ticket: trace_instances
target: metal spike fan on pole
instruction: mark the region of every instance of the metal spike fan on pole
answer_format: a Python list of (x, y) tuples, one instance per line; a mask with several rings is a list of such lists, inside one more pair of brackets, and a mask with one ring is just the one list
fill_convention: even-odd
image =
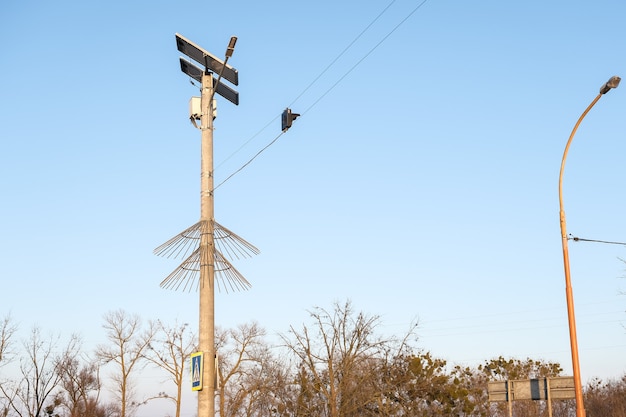
[[(181, 288), (186, 291), (197, 290), (199, 282), (200, 264), (200, 252), (199, 248), (202, 229), (207, 229), (208, 225), (206, 221), (200, 221), (172, 238), (154, 250), (156, 255), (168, 258), (186, 258), (176, 269), (161, 282), (160, 287), (177, 290)], [(213, 229), (215, 245), (214, 257), (215, 261), (216, 282), (220, 291), (223, 287), (225, 291), (246, 290), (252, 286), (240, 272), (236, 270), (224, 255), (238, 259), (247, 258), (261, 253), (256, 247), (228, 229), (215, 222)]]

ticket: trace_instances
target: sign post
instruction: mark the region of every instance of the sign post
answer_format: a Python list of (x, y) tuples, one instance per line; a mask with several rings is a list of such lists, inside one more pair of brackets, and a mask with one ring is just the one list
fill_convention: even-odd
[(507, 402), (509, 407), (509, 415), (512, 416), (512, 402), (519, 400), (546, 400), (548, 404), (549, 417), (552, 417), (552, 400), (558, 399), (559, 400), (572, 399), (576, 398), (575, 393), (574, 377), (568, 376), (564, 377), (555, 377), (535, 379), (519, 380), (495, 381), (488, 382), (488, 398), (490, 402)]

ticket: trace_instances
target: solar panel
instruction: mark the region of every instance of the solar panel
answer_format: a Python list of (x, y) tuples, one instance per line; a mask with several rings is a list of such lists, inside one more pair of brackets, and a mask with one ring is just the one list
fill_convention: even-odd
[(223, 78), (229, 81), (235, 85), (238, 85), (238, 74), (237, 70), (229, 65), (224, 65), (224, 62), (185, 38), (181, 34), (176, 34), (176, 41), (178, 50), (200, 64), (218, 74), (221, 72)]
[[(226, 85), (221, 82), (217, 83), (217, 81), (212, 75), (213, 81), (213, 87), (215, 88), (215, 92), (230, 101), (238, 106), (239, 102), (238, 92)], [(195, 80), (201, 83), (202, 81), (202, 76), (204, 71), (181, 57), (180, 60), (180, 64), (182, 72), (183, 72)]]

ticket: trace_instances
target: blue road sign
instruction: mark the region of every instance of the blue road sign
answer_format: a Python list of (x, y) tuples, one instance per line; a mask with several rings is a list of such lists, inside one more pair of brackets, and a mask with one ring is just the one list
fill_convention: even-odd
[(191, 379), (192, 391), (198, 391), (202, 390), (203, 358), (203, 352), (196, 352), (191, 355)]

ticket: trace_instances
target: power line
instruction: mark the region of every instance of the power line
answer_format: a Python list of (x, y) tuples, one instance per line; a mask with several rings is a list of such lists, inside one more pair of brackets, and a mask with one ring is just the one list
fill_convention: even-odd
[(331, 62), (308, 86), (293, 100), (289, 106), (290, 107), (301, 97), (338, 61), (361, 37), (390, 7), (394, 4), (396, 0), (392, 0), (374, 19), (355, 37), (353, 41), (348, 44)]
[(626, 243), (622, 242), (606, 241), (603, 240), (587, 239), (576, 237), (569, 234), (568, 240), (579, 241), (591, 242), (600, 243), (611, 244), (618, 245), (622, 245), (626, 246)]
[[(276, 119), (281, 116), (276, 116), (269, 122), (258, 131), (238, 148), (219, 164), (215, 167), (218, 168), (221, 166), (239, 152), (249, 143), (260, 134), (276, 121)], [(244, 166), (248, 164), (251, 160), (244, 165)], [(232, 173), (228, 178), (232, 177)], [(241, 168), (236, 171), (239, 172)], [(273, 139), (272, 143), (275, 141)]]
[(328, 89), (310, 106), (306, 110), (302, 112), (302, 116), (303, 115), (316, 105), (320, 101), (331, 91), (371, 54), (390, 36), (405, 22), (419, 9), (429, 0), (423, 0), (402, 20), (375, 45), (340, 78)]
[(213, 190), (215, 190), (218, 188), (232, 177), (242, 170), (248, 165), (265, 150), (279, 139), (285, 132), (282, 132), (276, 137), (268, 144), (254, 155), (254, 156), (238, 169), (232, 173), (225, 179), (216, 186), (215, 186)]
[[(290, 107), (308, 91), (332, 66), (336, 63), (377, 20), (394, 4), (396, 0), (392, 0), (374, 19), (357, 35), (353, 41), (349, 43), (313, 81), (294, 99), (288, 107)], [(274, 118), (231, 154), (216, 167), (218, 168), (239, 152), (256, 137), (276, 121), (279, 116)], [(258, 154), (227, 178), (228, 179), (239, 172), (253, 160)], [(279, 138), (276, 138), (269, 143), (272, 144)], [(218, 186), (224, 183), (226, 180), (221, 183)], [(263, 150), (267, 148), (267, 146), (263, 148)]]
[[(395, 26), (359, 60), (303, 112), (301, 114), (303, 115), (314, 107), (370, 55), (388, 38), (418, 10), (429, 0), (422, 0), (416, 7)], [(337, 56), (322, 71), (291, 103), (289, 108), (308, 91), (363, 35), (397, 0), (392, 0)], [(264, 151), (276, 142), (285, 132), (282, 132), (244, 164), (216, 186), (214, 190), (222, 185), (246, 167)], [(274, 122), (279, 116), (277, 116), (268, 123), (217, 166), (218, 168), (231, 158)]]

